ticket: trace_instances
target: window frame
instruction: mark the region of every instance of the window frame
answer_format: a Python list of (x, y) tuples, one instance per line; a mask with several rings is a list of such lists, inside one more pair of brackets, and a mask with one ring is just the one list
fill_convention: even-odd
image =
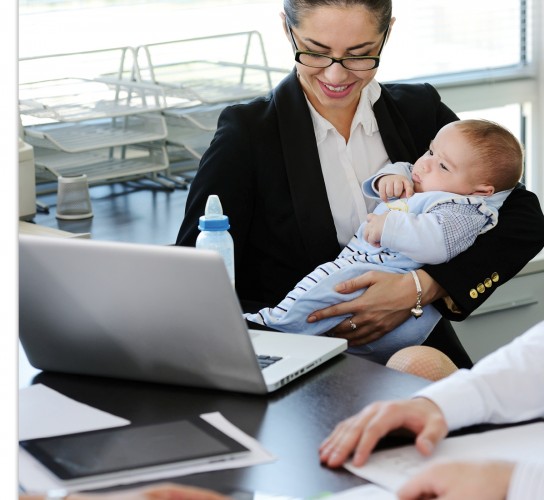
[(519, 35), (526, 39), (521, 45), (520, 64), (513, 66), (448, 74), (437, 74), (408, 79), (396, 80), (406, 83), (417, 83), (426, 82), (432, 84), (439, 92), (443, 101), (457, 113), (482, 109), (493, 108), (511, 104), (519, 104), (522, 110), (520, 120), (524, 120), (525, 137), (523, 137), (526, 158), (525, 169), (525, 178), (529, 188), (535, 192), (544, 207), (544, 142), (544, 36), (541, 30), (532, 27), (544, 26), (544, 8), (541, 1), (534, 0), (529, 10), (527, 0), (520, 0), (520, 9), (524, 9), (526, 15), (522, 17), (522, 24)]

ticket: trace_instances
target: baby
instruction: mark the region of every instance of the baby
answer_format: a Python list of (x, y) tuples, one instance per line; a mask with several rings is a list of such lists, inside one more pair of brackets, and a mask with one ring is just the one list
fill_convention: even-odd
[[(427, 152), (412, 165), (408, 163), (388, 164), (362, 185), (365, 196), (383, 200), (361, 226), (348, 244), (334, 261), (319, 266), (297, 284), (277, 306), (263, 309), (256, 313), (243, 315), (247, 320), (284, 332), (311, 334), (324, 334), (351, 315), (336, 316), (313, 323), (307, 323), (307, 317), (316, 310), (338, 303), (351, 300), (363, 293), (364, 289), (348, 295), (333, 290), (337, 284), (372, 270), (404, 273), (413, 271), (425, 264), (436, 264), (448, 261), (469, 247), (479, 235), (493, 228), (498, 223), (498, 210), (522, 175), (523, 154), (521, 146), (515, 137), (503, 127), (485, 120), (461, 120), (444, 126), (431, 143)], [(441, 317), (432, 304), (421, 308), (412, 309), (412, 317), (380, 339), (361, 346), (351, 347), (349, 351), (384, 364), (391, 355), (402, 348), (423, 343)]]

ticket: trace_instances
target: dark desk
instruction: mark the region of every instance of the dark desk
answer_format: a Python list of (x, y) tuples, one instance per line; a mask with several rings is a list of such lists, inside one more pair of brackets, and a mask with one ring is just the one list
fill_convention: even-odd
[(74, 399), (127, 419), (136, 424), (173, 420), (208, 412), (219, 411), (234, 424), (260, 441), (265, 448), (279, 458), (273, 463), (244, 468), (185, 476), (174, 480), (181, 483), (203, 486), (224, 491), (234, 489), (295, 496), (307, 498), (326, 491), (335, 492), (363, 484), (363, 480), (342, 469), (330, 470), (320, 465), (317, 452), (319, 444), (329, 433), (337, 422), (358, 411), (365, 405), (375, 400), (404, 397), (427, 384), (425, 380), (397, 372), (350, 355), (342, 355), (269, 396), (250, 396), (241, 394), (144, 383), (42, 372), (34, 377), (33, 382), (42, 383)]

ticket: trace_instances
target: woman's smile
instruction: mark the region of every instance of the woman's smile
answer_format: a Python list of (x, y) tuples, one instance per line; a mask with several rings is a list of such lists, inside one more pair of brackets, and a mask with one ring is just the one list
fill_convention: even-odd
[(334, 85), (329, 83), (325, 83), (318, 78), (316, 80), (318, 81), (325, 95), (328, 97), (336, 99), (345, 97), (350, 94), (354, 87), (356, 83), (338, 85)]

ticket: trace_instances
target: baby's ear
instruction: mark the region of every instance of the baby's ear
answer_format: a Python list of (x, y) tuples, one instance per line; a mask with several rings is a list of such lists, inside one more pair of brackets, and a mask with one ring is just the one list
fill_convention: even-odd
[(490, 196), (494, 194), (495, 190), (495, 189), (492, 185), (486, 184), (481, 184), (477, 186), (476, 185), (474, 192), (472, 193), (473, 195), (482, 196)]

